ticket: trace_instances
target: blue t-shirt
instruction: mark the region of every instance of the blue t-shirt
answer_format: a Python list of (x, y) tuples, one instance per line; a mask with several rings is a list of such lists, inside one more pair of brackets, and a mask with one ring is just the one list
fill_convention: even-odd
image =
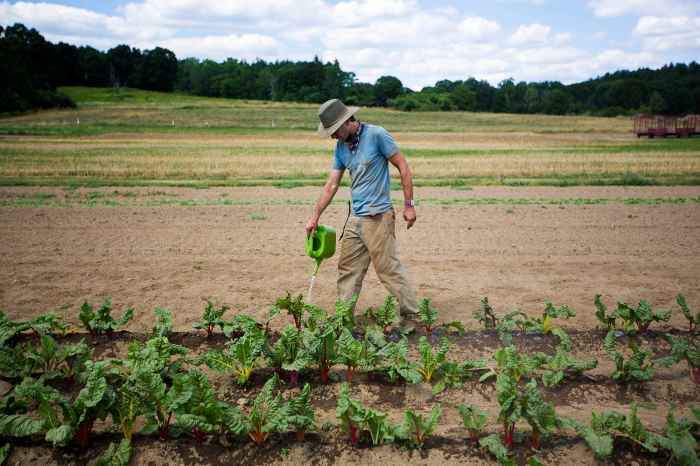
[(348, 169), (351, 179), (352, 214), (358, 216), (366, 216), (380, 214), (391, 209), (389, 172), (388, 165), (388, 159), (400, 150), (391, 135), (383, 128), (378, 126), (362, 123), (363, 127), (360, 136), (358, 147), (354, 153), (350, 151), (348, 145), (340, 140), (336, 145), (333, 168), (339, 170)]

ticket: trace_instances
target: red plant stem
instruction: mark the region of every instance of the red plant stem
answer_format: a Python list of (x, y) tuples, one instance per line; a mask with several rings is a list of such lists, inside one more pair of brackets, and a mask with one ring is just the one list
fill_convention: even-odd
[(207, 435), (206, 432), (202, 431), (198, 428), (194, 428), (192, 432), (194, 436), (195, 440), (198, 444), (203, 444), (206, 439)]
[(350, 432), (351, 442), (356, 447), (359, 443), (359, 433), (358, 428), (354, 424), (350, 424), (349, 427)]
[(383, 329), (384, 333), (389, 333), (391, 329), (391, 325), (385, 325)]
[(540, 448), (540, 434), (539, 430), (535, 429), (532, 431), (531, 440), (531, 444), (534, 449), (539, 450)]
[(295, 315), (293, 315), (294, 322), (297, 329), (297, 330), (301, 331), (302, 329), (301, 321), (300, 318)]
[(700, 368), (691, 366), (689, 366), (690, 372), (690, 377), (692, 381), (696, 384), (700, 384)]
[(509, 424), (506, 422), (504, 422), (504, 444), (508, 449), (512, 449), (513, 445), (513, 441), (515, 428), (515, 424)]
[(479, 432), (475, 430), (471, 429), (469, 431), (471, 441), (475, 443), (479, 441)]
[(301, 442), (303, 442), (305, 437), (305, 431), (303, 430), (298, 430), (295, 432), (296, 436), (296, 441)]
[(268, 433), (264, 432), (251, 432), (250, 431), (249, 436), (253, 441), (258, 446), (264, 443), (268, 436)]
[(171, 419), (172, 415), (171, 411), (168, 415), (167, 422), (166, 420), (165, 424), (159, 427), (159, 438), (162, 440), (167, 440), (169, 436), (169, 426)]
[(291, 385), (294, 386), (298, 385), (298, 372), (297, 370), (293, 370), (289, 372), (290, 382)]
[(207, 338), (211, 338), (213, 334), (214, 329), (214, 325), (212, 324), (208, 324), (207, 331)]
[(328, 367), (322, 367), (321, 370), (321, 380), (323, 384), (327, 384), (329, 381), (329, 372), (330, 368)]
[(348, 383), (351, 383), (352, 381), (353, 376), (354, 372), (354, 368), (350, 366), (346, 368), (346, 379)]
[(94, 418), (88, 418), (78, 425), (78, 430), (75, 436), (76, 441), (81, 448), (86, 448), (89, 442), (89, 438), (94, 422)]

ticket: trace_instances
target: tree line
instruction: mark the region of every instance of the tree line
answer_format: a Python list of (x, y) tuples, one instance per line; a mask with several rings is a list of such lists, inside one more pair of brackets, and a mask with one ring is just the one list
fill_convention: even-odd
[(353, 72), (344, 71), (337, 61), (324, 63), (317, 57), (310, 61), (285, 61), (268, 62), (259, 59), (253, 62), (231, 58), (220, 62), (190, 58), (179, 60), (171, 50), (159, 47), (149, 50), (141, 50), (122, 44), (103, 52), (89, 46), (80, 47), (62, 42), (53, 45), (36, 30), (16, 24), (6, 27), (0, 26), (0, 59), (6, 71), (0, 75), (0, 113), (26, 111), (31, 109), (75, 106), (71, 99), (55, 90), (59, 86), (128, 87), (167, 92), (181, 92), (195, 95), (230, 98), (319, 103), (338, 96), (351, 105), (389, 107), (405, 111), (459, 111), (564, 114), (587, 114), (609, 116), (632, 114), (636, 112), (670, 114), (700, 113), (700, 66), (697, 62), (670, 64), (656, 70), (644, 68), (634, 71), (619, 71), (579, 83), (568, 85), (553, 81), (527, 83), (506, 79), (494, 87), (487, 81), (471, 78), (456, 81), (441, 80), (416, 92), (408, 88), (395, 76), (382, 76), (373, 83), (358, 82)]

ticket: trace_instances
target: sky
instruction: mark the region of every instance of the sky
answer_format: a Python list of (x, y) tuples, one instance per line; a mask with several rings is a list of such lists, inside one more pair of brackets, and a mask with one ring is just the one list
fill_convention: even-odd
[(338, 60), (343, 70), (355, 72), (357, 81), (374, 83), (381, 75), (397, 76), (405, 86), (417, 91), (442, 79), (461, 80), (473, 77), (496, 85), (503, 80), (579, 82), (621, 69), (656, 68), (668, 63), (700, 61), (700, 0), (488, 0), (484, 1), (414, 0), (106, 0), (100, 1), (67, 0), (51, 2), (0, 2), (0, 24), (7, 25), (17, 22), (36, 29), (50, 41), (92, 46), (103, 51), (123, 43), (144, 50), (158, 46), (170, 49), (181, 59), (191, 57), (221, 61), (229, 57), (247, 61), (312, 60), (316, 55), (323, 61)]

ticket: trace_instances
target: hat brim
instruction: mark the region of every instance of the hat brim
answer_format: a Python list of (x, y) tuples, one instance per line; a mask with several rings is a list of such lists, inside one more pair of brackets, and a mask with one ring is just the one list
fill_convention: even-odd
[(343, 124), (361, 108), (352, 106), (351, 107), (347, 107), (347, 111), (331, 126), (327, 128), (323, 127), (323, 123), (319, 123), (318, 132), (321, 137), (329, 137)]

